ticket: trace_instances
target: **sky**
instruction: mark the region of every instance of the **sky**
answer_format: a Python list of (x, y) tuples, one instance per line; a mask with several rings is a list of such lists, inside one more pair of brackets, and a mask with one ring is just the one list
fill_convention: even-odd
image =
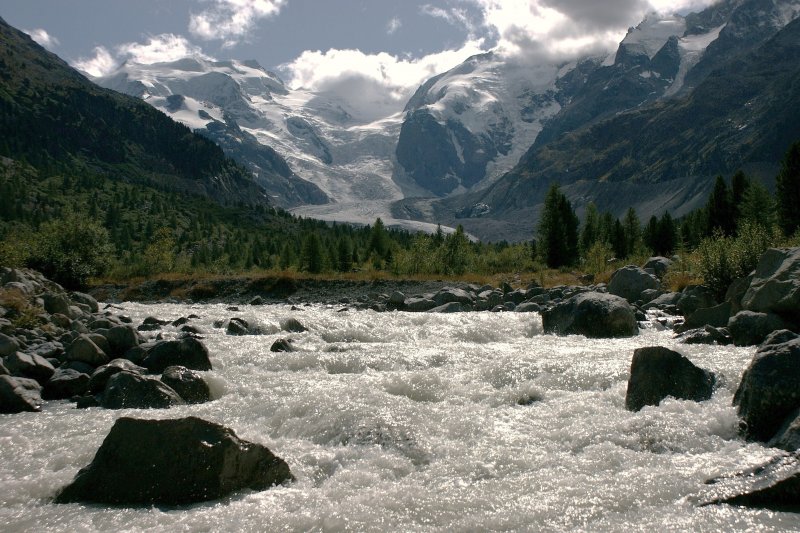
[(152, 63), (192, 56), (220, 59), (253, 59), (281, 76), (289, 86), (323, 91), (343, 85), (352, 91), (377, 88), (405, 96), (430, 77), (452, 68), (474, 54), (490, 51), (528, 60), (566, 61), (579, 55), (613, 52), (629, 27), (637, 25), (649, 11), (668, 13), (696, 11), (716, 0), (134, 0), (2, 0), (0, 16), (79, 69), (95, 76), (108, 74), (125, 61)]

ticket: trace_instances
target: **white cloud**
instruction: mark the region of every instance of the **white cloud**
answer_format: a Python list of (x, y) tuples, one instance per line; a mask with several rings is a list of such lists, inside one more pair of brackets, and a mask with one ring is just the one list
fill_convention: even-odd
[(36, 42), (45, 48), (51, 50), (55, 48), (60, 45), (59, 40), (55, 37), (51, 35), (45, 30), (41, 28), (31, 30), (25, 30), (25, 34), (26, 33)]
[(189, 31), (202, 39), (209, 40), (224, 40), (226, 46), (232, 46), (245, 37), (254, 29), (256, 22), (260, 19), (277, 15), (287, 0), (207, 0), (212, 4), (209, 8), (190, 16)]
[(420, 12), (425, 15), (441, 19), (454, 26), (460, 26), (466, 29), (469, 33), (471, 37), (477, 28), (476, 24), (471, 18), (467, 10), (463, 8), (451, 7), (443, 8), (429, 4), (425, 4), (420, 7)]
[(147, 43), (126, 43), (115, 47), (113, 55), (106, 47), (99, 46), (94, 49), (94, 56), (87, 58), (82, 58), (74, 62), (73, 66), (95, 77), (101, 77), (109, 74), (124, 62), (129, 61), (142, 64), (149, 64), (174, 61), (186, 57), (196, 57), (210, 59), (200, 48), (192, 44), (183, 36), (172, 34), (160, 34), (162, 35), (148, 37)]
[(390, 35), (394, 34), (397, 30), (401, 28), (403, 22), (397, 17), (392, 17), (387, 24), (387, 33)]

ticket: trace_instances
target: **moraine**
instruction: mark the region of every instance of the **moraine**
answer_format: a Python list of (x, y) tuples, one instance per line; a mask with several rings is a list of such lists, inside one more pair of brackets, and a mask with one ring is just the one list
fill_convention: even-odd
[[(723, 506), (695, 507), (690, 501), (707, 479), (765, 462), (775, 450), (739, 440), (732, 394), (753, 355), (754, 348), (680, 345), (669, 332), (647, 327), (638, 337), (610, 340), (544, 335), (538, 314), (503, 313), (412, 314), (400, 312), (344, 311), (333, 307), (243, 306), (236, 313), (221, 305), (125, 304), (123, 312), (139, 324), (146, 316), (173, 319), (193, 313), (201, 317), (191, 323), (204, 331), (214, 370), (206, 374), (216, 400), (206, 404), (159, 410), (75, 410), (70, 402), (47, 402), (43, 412), (0, 416), (0, 520), (5, 531), (284, 530), (466, 531), (499, 530), (629, 531), (634, 530), (799, 530), (800, 515)], [(192, 415), (226, 425), (244, 439), (264, 444), (287, 461), (298, 481), (262, 492), (241, 492), (223, 500), (173, 509), (54, 505), (49, 501), (91, 458), (118, 417), (173, 418)], [(634, 414), (625, 409), (625, 393), (633, 349), (653, 344), (674, 349), (722, 377), (723, 384), (708, 402), (668, 400)], [(260, 327), (263, 335), (229, 336), (213, 322), (239, 316)], [(294, 339), (295, 353), (270, 353), (272, 341), (287, 337)], [(280, 321), (296, 317), (309, 331), (291, 334), (280, 331)], [(166, 326), (165, 336), (178, 334), (176, 329)]]

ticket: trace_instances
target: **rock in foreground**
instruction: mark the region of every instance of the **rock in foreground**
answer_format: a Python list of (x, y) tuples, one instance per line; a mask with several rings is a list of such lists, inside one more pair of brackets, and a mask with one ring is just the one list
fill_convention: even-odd
[(626, 409), (633, 411), (638, 411), (647, 405), (657, 405), (665, 398), (669, 396), (684, 400), (703, 401), (711, 397), (716, 379), (713, 373), (698, 367), (681, 354), (663, 347), (646, 347), (635, 350), (631, 366), (631, 372), (626, 395)]
[(78, 502), (135, 505), (181, 505), (221, 498), (235, 491), (243, 489), (262, 490), (294, 479), (287, 464), (264, 446), (239, 439), (231, 429), (194, 417), (168, 420), (148, 420), (121, 418), (117, 420), (90, 464), (79, 471), (73, 482), (62, 490), (55, 498), (56, 503)]
[(543, 325), (545, 333), (555, 333), (564, 335), (577, 334), (592, 338), (605, 338), (628, 337), (638, 335), (638, 327), (633, 308), (626, 300), (618, 296), (594, 292), (587, 292), (575, 296), (542, 313)]

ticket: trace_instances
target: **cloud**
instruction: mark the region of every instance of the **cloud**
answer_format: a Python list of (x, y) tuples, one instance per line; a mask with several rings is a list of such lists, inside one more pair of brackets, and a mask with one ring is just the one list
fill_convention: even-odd
[(101, 77), (109, 74), (126, 61), (142, 64), (149, 64), (174, 61), (186, 57), (194, 57), (208, 59), (213, 59), (203, 53), (201, 49), (191, 43), (183, 36), (172, 34), (163, 34), (155, 36), (149, 36), (146, 43), (125, 43), (114, 48), (113, 54), (107, 48), (99, 46), (94, 49), (94, 55), (88, 58), (82, 58), (74, 62), (73, 66), (95, 77)]
[(287, 0), (206, 0), (212, 3), (211, 7), (190, 16), (189, 31), (198, 37), (205, 40), (225, 40), (225, 46), (233, 46), (248, 35), (254, 28), (258, 20), (269, 17), (276, 16)]
[(454, 26), (462, 27), (467, 30), (471, 38), (478, 26), (476, 22), (467, 9), (458, 7), (453, 7), (449, 6), (445, 8), (429, 4), (425, 4), (420, 7), (420, 13), (428, 16), (441, 19)]
[(401, 28), (402, 24), (401, 18), (396, 17), (392, 17), (387, 24), (387, 33), (390, 35), (394, 34), (397, 30)]
[(51, 35), (45, 30), (41, 28), (30, 30), (24, 30), (33, 40), (48, 50), (52, 50), (61, 44), (56, 37)]

